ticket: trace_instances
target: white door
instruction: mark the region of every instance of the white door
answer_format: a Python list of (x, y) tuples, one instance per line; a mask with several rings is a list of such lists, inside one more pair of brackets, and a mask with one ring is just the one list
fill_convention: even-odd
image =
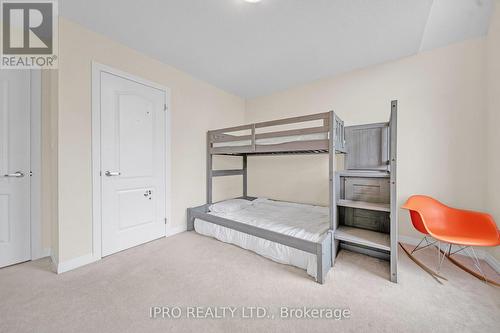
[(121, 77), (101, 71), (101, 175), (102, 203), (102, 256), (106, 256), (125, 249), (162, 237), (166, 236), (166, 170), (166, 117), (164, 109), (166, 95), (164, 91)]
[(30, 167), (30, 70), (0, 70), (0, 267), (30, 260), (30, 181), (29, 177)]

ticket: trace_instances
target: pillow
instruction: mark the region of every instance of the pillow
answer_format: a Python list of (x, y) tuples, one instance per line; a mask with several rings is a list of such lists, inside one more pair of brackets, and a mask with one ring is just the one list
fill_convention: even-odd
[(236, 211), (252, 205), (252, 201), (247, 200), (243, 199), (232, 199), (220, 202), (211, 205), (209, 208), (210, 211), (216, 213), (227, 213)]

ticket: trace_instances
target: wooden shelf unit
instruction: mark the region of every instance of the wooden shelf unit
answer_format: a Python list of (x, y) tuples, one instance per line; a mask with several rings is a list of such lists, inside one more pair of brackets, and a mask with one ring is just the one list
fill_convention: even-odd
[(364, 178), (362, 177), (373, 178), (390, 178), (390, 173), (387, 171), (375, 171), (355, 170), (342, 170), (344, 171), (339, 171), (338, 174), (342, 177), (357, 177)]
[(334, 255), (341, 248), (390, 261), (390, 280), (397, 283), (397, 233), (396, 170), (397, 154), (396, 143), (397, 133), (397, 101), (392, 101), (391, 106), (391, 116), (389, 122), (350, 126), (345, 127), (346, 151), (344, 165), (346, 169), (335, 173), (336, 193), (336, 203), (335, 226), (333, 231), (335, 243)]
[(337, 240), (344, 241), (355, 244), (365, 246), (372, 248), (386, 251), (390, 252), (391, 249), (390, 244), (390, 235), (385, 233), (368, 230), (354, 227), (344, 226), (339, 226), (336, 230), (333, 237)]
[(337, 203), (338, 206), (343, 207), (347, 207), (361, 209), (376, 211), (390, 212), (390, 204), (380, 203), (375, 203), (360, 201), (349, 200), (345, 200), (341, 199)]

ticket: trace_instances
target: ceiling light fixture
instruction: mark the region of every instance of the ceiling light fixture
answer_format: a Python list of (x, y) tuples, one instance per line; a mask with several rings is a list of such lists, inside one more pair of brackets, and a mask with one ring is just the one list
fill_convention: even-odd
[(260, 0), (244, 0), (247, 2), (252, 3), (256, 3), (262, 1)]

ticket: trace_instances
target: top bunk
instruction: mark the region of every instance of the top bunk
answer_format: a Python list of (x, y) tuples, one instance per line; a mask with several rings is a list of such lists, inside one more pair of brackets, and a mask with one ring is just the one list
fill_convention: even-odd
[(345, 153), (346, 147), (344, 129), (344, 122), (331, 110), (330, 112), (314, 114), (296, 117), (263, 122), (227, 128), (208, 131), (207, 136), (208, 153), (214, 155), (258, 155), (281, 154), (309, 154), (328, 153), (332, 150), (336, 153)]

